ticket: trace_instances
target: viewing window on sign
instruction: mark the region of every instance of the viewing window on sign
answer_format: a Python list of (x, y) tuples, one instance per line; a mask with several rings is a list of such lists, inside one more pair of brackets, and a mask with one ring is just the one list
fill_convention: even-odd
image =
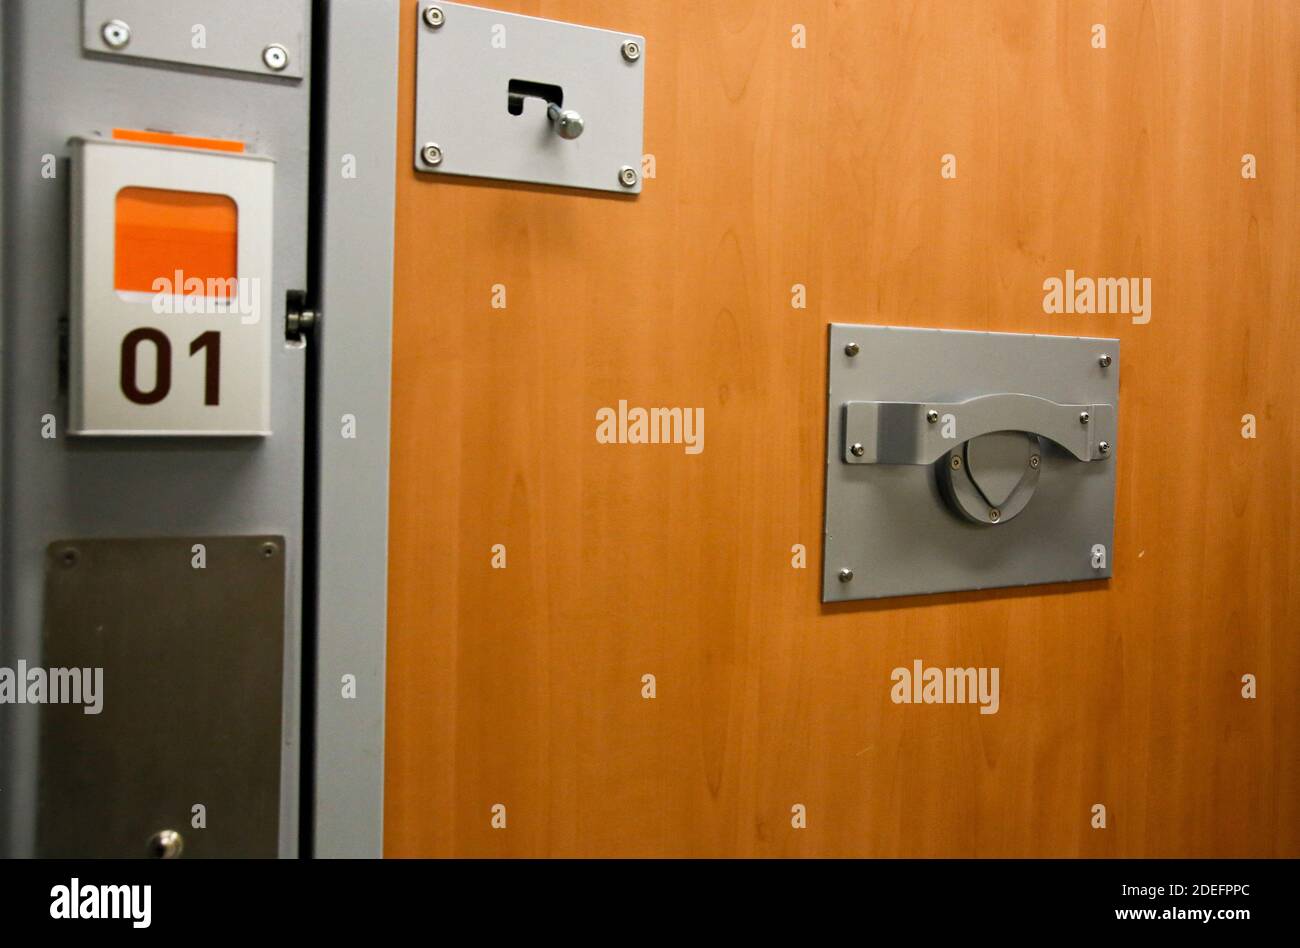
[(241, 296), (238, 269), (238, 207), (228, 195), (131, 186), (118, 190), (115, 207), (114, 288), (126, 298), (153, 301), (159, 311), (196, 311), (211, 305), (226, 307), (238, 303)]

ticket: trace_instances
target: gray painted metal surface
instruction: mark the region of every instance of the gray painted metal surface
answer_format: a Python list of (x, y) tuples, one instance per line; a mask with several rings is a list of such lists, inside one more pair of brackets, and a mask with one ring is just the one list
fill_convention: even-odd
[[(641, 190), (644, 75), (647, 67), (644, 40), (641, 36), (440, 1), (420, 4), (419, 14), (434, 4), (445, 13), (443, 25), (432, 29), (421, 15), (417, 28), (415, 168), (419, 171), (591, 189), (633, 194)], [(563, 94), (562, 108), (578, 111), (583, 121), (582, 136), (568, 141), (555, 132), (543, 98), (527, 97), (520, 115), (507, 110), (511, 80), (558, 86)], [(440, 161), (432, 166), (421, 153), (431, 142), (440, 148)], [(638, 44), (638, 57), (630, 61), (622, 52), (622, 44), (630, 40)], [(619, 182), (621, 168), (632, 168), (637, 175), (631, 187)]]
[[(1070, 410), (1079, 426), (1077, 406), (1118, 406), (1119, 340), (833, 324), (830, 328), (827, 415), (826, 500), (823, 557), (823, 602), (839, 601), (1109, 577), (1111, 573), (1117, 439), (1110, 427), (1109, 455), (1086, 462), (1044, 437), (1034, 493), (1020, 514), (1007, 522), (974, 523), (950, 509), (930, 463), (928, 408), (956, 414), (957, 429), (948, 449), (1001, 426), (979, 415), (1001, 411), (1011, 431)], [(904, 411), (906, 432), (895, 455), (902, 463), (860, 463), (847, 449), (848, 403), (916, 403)], [(981, 402), (968, 433), (961, 430), (960, 405), (983, 395), (1027, 395), (1058, 403), (1057, 409), (1020, 398)], [(1104, 565), (1095, 566), (1097, 546), (1104, 550)], [(1107, 367), (1098, 362), (1103, 352), (1113, 358)], [(859, 439), (869, 436), (857, 417)], [(870, 438), (875, 452), (880, 439)]]
[[(320, 346), (318, 567), (313, 807), (314, 855), (324, 857), (377, 857), (382, 855), (389, 448), (389, 421), (399, 4), (394, 0), (333, 0), (324, 7), (327, 24), (325, 82), (324, 150), (322, 155), (321, 280), (317, 297), (324, 314), (313, 341)], [(356, 676), (356, 698), (342, 698), (342, 676)], [(345, 415), (355, 419), (355, 438), (343, 438)]]
[[(186, 65), (293, 78), (305, 76), (308, 39), (307, 0), (104, 0), (84, 0), (82, 44), (87, 53), (155, 60)], [(125, 25), (129, 39), (121, 47), (110, 44), (104, 35), (104, 24), (111, 22)], [(263, 54), (270, 45), (279, 45), (286, 51), (285, 65), (278, 70), (268, 67)]]
[[(150, 856), (148, 840), (164, 829), (182, 833), (185, 857), (274, 857), (278, 850), (284, 595), (284, 538), (265, 536), (138, 539), (67, 539), (52, 543), (46, 555), (45, 664), (74, 673), (58, 677), (80, 702), (41, 706), (38, 853), (41, 857), (101, 858)], [(193, 544), (202, 544), (203, 567), (195, 568)], [(203, 827), (195, 827), (195, 806), (201, 806)], [(103, 669), (97, 686), (86, 670)]]
[[(305, 350), (283, 344), (285, 291), (306, 287), (309, 83), (187, 69), (150, 60), (85, 54), (82, 48), (82, 5), (76, 0), (6, 0), (3, 10), (6, 45), (3, 96), (6, 174), (4, 180), (5, 287), (3, 393), (0, 445), (4, 463), (0, 512), (0, 598), (0, 656), (40, 663), (45, 547), (59, 537), (173, 537), (272, 534), (286, 537), (286, 563), (279, 853), (297, 854), (300, 631)], [(93, 443), (67, 438), (67, 396), (60, 382), (60, 320), (67, 314), (69, 141), (73, 136), (107, 132), (115, 127), (159, 129), (245, 141), (250, 151), (276, 159), (272, 380), (272, 437), (255, 440), (104, 439)], [(31, 708), (0, 707), (0, 730), (9, 767), (0, 801), (5, 820), (0, 852), (26, 856), (34, 851), (36, 720)], [(238, 25), (250, 3), (205, 4), (207, 18)], [(41, 437), (46, 414), (56, 419), (58, 437)], [(56, 177), (42, 176), (48, 154), (56, 164)], [(296, 59), (309, 71), (307, 47)]]
[[(7, 48), (9, 28), (7, 11), (0, 7), (0, 427), (4, 424), (7, 417), (6, 402), (7, 327), (12, 315), (7, 299), (10, 285), (8, 276), (11, 254), (11, 241), (5, 239), (10, 225), (6, 212), (12, 178), (8, 153), (8, 126), (11, 113), (4, 103), (10, 88), (6, 70), (8, 61)], [(10, 837), (11, 811), (14, 806), (16, 764), (23, 749), (20, 742), (25, 735), (30, 741), (30, 733), (23, 735), (12, 716), (0, 714), (0, 858), (11, 854)], [(0, 665), (12, 668), (13, 660), (10, 637), (5, 634), (6, 594), (3, 572), (4, 551), (8, 548), (6, 519), (3, 515), (6, 480), (6, 440), (0, 428)], [(18, 804), (24, 803), (23, 791), (30, 791), (29, 785), (18, 791)], [(8, 793), (12, 799), (4, 800), (2, 793)]]

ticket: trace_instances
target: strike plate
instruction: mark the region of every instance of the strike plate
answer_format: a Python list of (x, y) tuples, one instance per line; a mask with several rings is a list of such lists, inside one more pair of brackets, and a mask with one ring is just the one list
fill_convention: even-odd
[(1120, 356), (1119, 340), (833, 324), (830, 328), (823, 589), (824, 602), (1106, 578), (1111, 575)]
[(478, 177), (634, 194), (641, 191), (643, 81), (646, 59), (644, 39), (640, 36), (436, 0), (417, 5), (415, 169), (424, 173)]

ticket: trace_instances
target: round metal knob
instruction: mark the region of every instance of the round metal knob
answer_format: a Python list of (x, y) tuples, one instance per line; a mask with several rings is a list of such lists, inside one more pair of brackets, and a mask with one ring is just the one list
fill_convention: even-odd
[(180, 857), (183, 848), (183, 838), (179, 832), (168, 829), (157, 833), (149, 840), (149, 852), (154, 858), (169, 859)]
[(584, 122), (579, 113), (573, 110), (564, 110), (552, 102), (548, 107), (547, 113), (554, 126), (557, 133), (560, 137), (569, 140), (578, 138), (584, 130)]

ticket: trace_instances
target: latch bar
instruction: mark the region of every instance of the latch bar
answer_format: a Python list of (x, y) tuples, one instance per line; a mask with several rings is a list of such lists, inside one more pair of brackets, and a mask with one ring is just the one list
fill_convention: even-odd
[(1001, 431), (1021, 431), (1045, 437), (1061, 446), (1080, 461), (1094, 461), (1111, 455), (1115, 441), (1115, 410), (1111, 404), (1062, 404), (1035, 395), (1002, 393), (975, 397), (961, 402), (906, 402), (850, 401), (843, 403), (845, 440), (842, 452), (843, 461), (850, 464), (931, 464), (961, 443), (986, 434)]

